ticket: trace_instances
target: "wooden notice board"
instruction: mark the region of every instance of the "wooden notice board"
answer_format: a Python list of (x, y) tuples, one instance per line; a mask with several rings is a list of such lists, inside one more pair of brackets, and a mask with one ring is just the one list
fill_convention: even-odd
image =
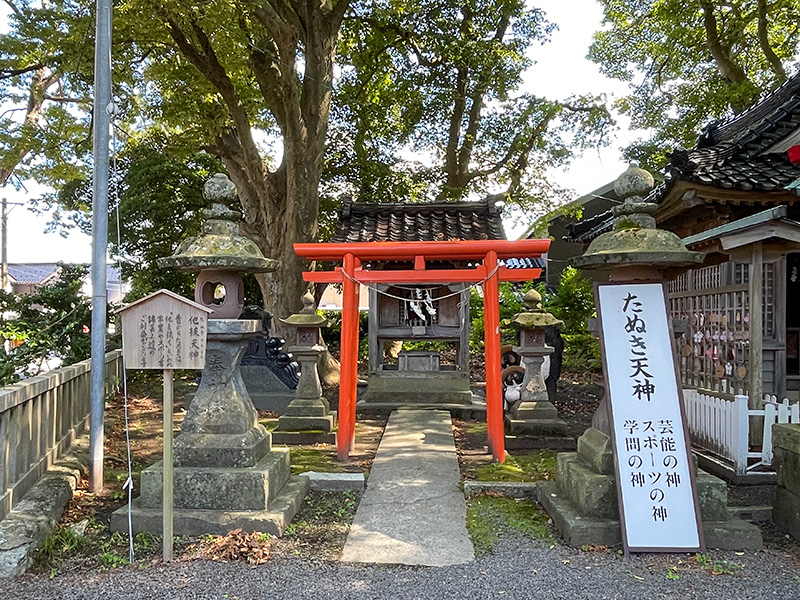
[(164, 376), (163, 449), (163, 475), (162, 492), (163, 526), (162, 530), (163, 548), (163, 561), (172, 561), (173, 542), (173, 369), (203, 369), (205, 365), (207, 326), (208, 315), (212, 310), (167, 290), (163, 289), (118, 310), (122, 320), (123, 354), (125, 368), (144, 369), (162, 369)]
[(694, 474), (673, 347), (670, 323), (667, 312), (666, 289), (662, 283), (613, 283), (595, 285), (596, 297), (616, 471), (624, 552), (704, 551), (704, 547)]
[(118, 310), (122, 318), (123, 349), (126, 368), (143, 369), (203, 369), (205, 363), (207, 320), (210, 309), (167, 290), (160, 290)]

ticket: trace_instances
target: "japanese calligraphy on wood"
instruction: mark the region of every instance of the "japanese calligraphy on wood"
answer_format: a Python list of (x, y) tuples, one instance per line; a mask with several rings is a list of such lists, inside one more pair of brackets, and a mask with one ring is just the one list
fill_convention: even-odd
[(610, 414), (611, 431), (614, 450), (623, 539), (625, 551), (703, 551), (703, 544), (694, 476), (684, 421), (670, 327), (667, 314), (665, 288), (659, 283), (597, 284), (596, 293)]
[(123, 349), (126, 368), (145, 369), (202, 369), (205, 364), (207, 321), (209, 309), (167, 290), (160, 290), (118, 310), (122, 317)]

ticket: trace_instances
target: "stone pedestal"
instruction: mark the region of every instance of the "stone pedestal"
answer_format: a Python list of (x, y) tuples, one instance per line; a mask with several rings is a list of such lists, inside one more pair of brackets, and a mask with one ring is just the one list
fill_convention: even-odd
[[(541, 482), (540, 487), (540, 502), (567, 543), (572, 546), (595, 545), (615, 546), (622, 542), (611, 440), (605, 433), (592, 426), (578, 440), (578, 451), (574, 453), (560, 453), (557, 458), (558, 479), (554, 482)], [(724, 481), (697, 469), (697, 487), (704, 538), (707, 547), (731, 550), (760, 549), (763, 544), (760, 530), (755, 526), (732, 516), (727, 509), (727, 487)]]
[(293, 346), (288, 349), (300, 365), (300, 379), (295, 393), (295, 397), (290, 403), (285, 413), (279, 417), (278, 426), (273, 433), (273, 440), (277, 443), (291, 444), (336, 443), (336, 413), (330, 411), (329, 403), (323, 396), (317, 368), (317, 362), (325, 347), (316, 346)]
[[(174, 445), (174, 531), (176, 535), (223, 534), (237, 528), (280, 535), (297, 510), (308, 488), (307, 478), (291, 477), (288, 449), (272, 449), (270, 433), (257, 422), (257, 414), (237, 368), (248, 339), (259, 330), (259, 321), (211, 318), (208, 322), (208, 342), (205, 367), (200, 385), (192, 401)], [(140, 497), (132, 504), (133, 531), (161, 532), (162, 463), (158, 463), (142, 471)], [(112, 530), (127, 531), (127, 506), (112, 514)]]
[(513, 350), (522, 357), (522, 364), (525, 370), (520, 400), (506, 417), (506, 422), (509, 432), (517, 435), (548, 436), (563, 437), (567, 435), (567, 426), (565, 422), (558, 418), (556, 407), (550, 402), (542, 373), (542, 365), (544, 357), (552, 353), (554, 349), (544, 346), (539, 347), (514, 347)]
[(775, 500), (772, 513), (772, 519), (776, 526), (793, 536), (796, 540), (800, 540), (800, 425), (794, 424), (774, 424), (772, 430), (773, 436), (774, 458), (773, 463), (777, 472), (777, 486)]

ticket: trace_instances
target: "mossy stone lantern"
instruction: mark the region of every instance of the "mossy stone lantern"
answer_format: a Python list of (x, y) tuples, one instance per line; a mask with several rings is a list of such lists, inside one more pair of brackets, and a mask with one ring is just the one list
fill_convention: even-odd
[(195, 289), (195, 301), (213, 310), (210, 319), (239, 319), (244, 303), (242, 273), (258, 273), (275, 271), (279, 264), (277, 260), (265, 258), (254, 242), (239, 234), (238, 213), (229, 209), (223, 202), (229, 202), (236, 198), (236, 187), (224, 174), (216, 174), (206, 182), (203, 191), (204, 198), (212, 203), (211, 208), (203, 211), (207, 219), (201, 235), (188, 239), (181, 243), (173, 256), (159, 259), (158, 265), (184, 271), (198, 272)]
[(555, 350), (545, 344), (545, 327), (555, 327), (560, 329), (564, 323), (543, 309), (541, 295), (534, 290), (529, 290), (523, 298), (524, 310), (513, 317), (510, 324), (518, 333), (519, 346), (515, 346), (513, 350), (522, 357), (522, 364), (525, 370), (519, 402), (514, 406), (506, 417), (506, 422), (511, 432), (536, 435), (565, 436), (567, 432), (567, 424), (558, 417), (556, 408), (549, 400), (542, 371), (543, 359)]
[(236, 187), (225, 175), (216, 174), (205, 183), (203, 195), (213, 206), (203, 212), (207, 218), (202, 233), (181, 243), (173, 256), (159, 259), (158, 265), (184, 271), (198, 271), (195, 292), (196, 302), (212, 310), (208, 322), (206, 365), (196, 394), (191, 403), (175, 445), (176, 465), (249, 467), (256, 464), (270, 449), (269, 433), (257, 422), (257, 413), (241, 378), (239, 366), (246, 344), (260, 330), (260, 320), (238, 320), (243, 307), (242, 274), (274, 271), (279, 264), (276, 260), (265, 258), (254, 242), (240, 234), (236, 213), (223, 204), (236, 199)]
[[(243, 305), (241, 274), (274, 271), (279, 263), (264, 256), (253, 242), (240, 235), (235, 213), (221, 203), (235, 200), (236, 188), (224, 175), (216, 174), (205, 184), (204, 197), (214, 204), (206, 213), (207, 218), (201, 234), (182, 243), (174, 255), (159, 261), (159, 266), (199, 272), (195, 296), (198, 303), (212, 310), (207, 322), (206, 360), (201, 380), (174, 443), (175, 470), (173, 476), (175, 533), (179, 535), (222, 535), (237, 528), (280, 536), (293, 517), (308, 488), (308, 479), (291, 476), (290, 449), (272, 446), (271, 435), (257, 419), (257, 414), (241, 376), (240, 363), (249, 340), (261, 331), (261, 319), (238, 319)], [(141, 471), (141, 496), (132, 504), (131, 513), (135, 531), (160, 531), (162, 476), (161, 462)], [(114, 513), (111, 526), (117, 531), (127, 531), (127, 507)]]
[(303, 308), (298, 312), (280, 321), (296, 329), (296, 345), (290, 346), (288, 350), (300, 365), (300, 380), (296, 388), (295, 397), (290, 403), (284, 414), (280, 416), (278, 426), (272, 434), (276, 443), (297, 444), (320, 443), (335, 443), (336, 414), (329, 411), (329, 403), (323, 396), (318, 372), (317, 363), (325, 348), (320, 342), (320, 329), (329, 325), (328, 320), (317, 313), (313, 296), (307, 291), (302, 298)]

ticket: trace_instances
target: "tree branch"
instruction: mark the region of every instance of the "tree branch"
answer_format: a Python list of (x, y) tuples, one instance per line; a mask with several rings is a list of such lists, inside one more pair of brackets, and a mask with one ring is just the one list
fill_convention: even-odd
[(786, 72), (780, 60), (770, 46), (768, 35), (768, 15), (767, 0), (757, 0), (758, 28), (758, 38), (759, 44), (772, 70), (781, 82), (787, 78)]
[(740, 84), (746, 82), (748, 79), (742, 67), (735, 63), (730, 56), (728, 49), (724, 47), (719, 37), (716, 18), (713, 5), (709, 0), (704, 0), (701, 4), (703, 12), (704, 22), (704, 26), (706, 34), (706, 45), (718, 67), (722, 75), (731, 83)]
[(36, 71), (45, 67), (45, 65), (41, 63), (36, 63), (36, 64), (21, 68), (15, 69), (10, 68), (0, 70), (0, 80), (8, 79), (16, 76), (31, 72)]

